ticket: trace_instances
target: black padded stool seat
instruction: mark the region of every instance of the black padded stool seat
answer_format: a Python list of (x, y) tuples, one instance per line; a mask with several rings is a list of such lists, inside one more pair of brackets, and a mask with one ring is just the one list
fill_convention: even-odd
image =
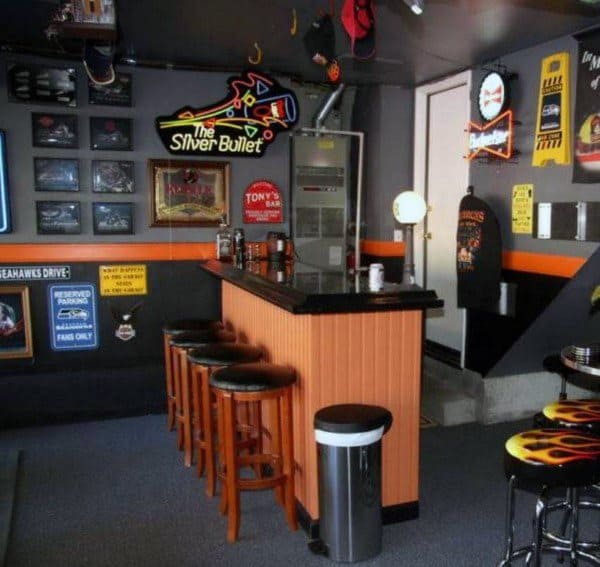
[(294, 370), (284, 366), (267, 363), (246, 363), (244, 364), (238, 364), (219, 369), (212, 374), (210, 380), (210, 385), (215, 388), (232, 391), (245, 392), (255, 392), (278, 389), (290, 386), (296, 382), (296, 375)]
[(196, 331), (210, 329), (216, 329), (223, 328), (223, 324), (220, 320), (204, 319), (179, 319), (181, 320), (168, 321), (163, 326), (163, 332), (164, 332), (170, 335), (174, 335), (192, 331)]
[(590, 486), (600, 478), (600, 439), (588, 434), (568, 429), (535, 429), (516, 434), (507, 440), (505, 446), (505, 470), (508, 477), (514, 476), (521, 481), (529, 481), (542, 485), (554, 487), (560, 486), (567, 487)]
[(235, 333), (221, 329), (208, 329), (200, 331), (191, 331), (173, 336), (170, 340), (170, 345), (174, 347), (187, 349), (202, 346), (200, 345), (222, 342), (235, 342), (236, 338)]
[(543, 409), (542, 413), (547, 422), (552, 423), (551, 427), (556, 426), (576, 429), (588, 432), (596, 436), (600, 436), (600, 401), (596, 400), (565, 400), (546, 405)]
[(198, 364), (209, 367), (220, 366), (229, 366), (233, 364), (258, 362), (262, 357), (263, 353), (262, 349), (250, 345), (240, 344), (233, 344), (226, 342), (221, 343), (210, 343), (193, 349), (188, 352), (188, 359), (191, 363)]

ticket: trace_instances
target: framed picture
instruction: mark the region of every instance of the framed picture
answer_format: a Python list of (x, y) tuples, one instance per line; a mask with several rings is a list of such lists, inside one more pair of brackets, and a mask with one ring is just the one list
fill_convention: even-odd
[(133, 150), (132, 129), (132, 120), (128, 118), (90, 117), (90, 126), (91, 150), (98, 150), (129, 151)]
[(79, 191), (79, 163), (77, 159), (47, 158), (34, 158), (34, 183), (36, 191), (65, 191), (74, 192)]
[(129, 202), (125, 203), (103, 202), (92, 202), (93, 230), (94, 234), (133, 234), (133, 203)]
[(102, 160), (92, 160), (92, 188), (93, 192), (102, 193), (134, 193), (134, 161)]
[(6, 140), (6, 135), (4, 130), (0, 130), (0, 234), (7, 234), (12, 231), (11, 208), (9, 194), (7, 167)]
[(37, 229), (37, 234), (79, 234), (81, 230), (80, 203), (76, 201), (36, 201)]
[(132, 106), (132, 75), (128, 73), (116, 73), (115, 81), (111, 84), (107, 85), (99, 85), (88, 79), (89, 105), (95, 105), (120, 106), (124, 106), (128, 107)]
[(13, 64), (8, 67), (8, 97), (11, 102), (21, 102), (29, 104), (54, 104), (72, 107), (76, 107), (76, 72), (74, 68), (57, 68), (25, 64)]
[(151, 226), (217, 226), (223, 217), (227, 222), (229, 214), (229, 197), (230, 167), (228, 162), (214, 162), (163, 160), (148, 160), (148, 176), (151, 181)]
[(73, 114), (62, 114), (32, 113), (32, 134), (33, 146), (38, 147), (43, 147), (73, 149), (78, 148), (78, 139), (77, 116)]
[(28, 287), (20, 285), (0, 286), (0, 359), (25, 358), (31, 358), (33, 353), (29, 293)]

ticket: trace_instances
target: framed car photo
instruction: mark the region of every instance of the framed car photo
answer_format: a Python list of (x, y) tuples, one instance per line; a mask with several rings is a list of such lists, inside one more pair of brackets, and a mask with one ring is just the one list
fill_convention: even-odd
[(92, 191), (98, 193), (134, 193), (134, 161), (109, 160), (92, 160)]
[(32, 113), (32, 138), (33, 146), (38, 147), (73, 149), (78, 148), (78, 133), (77, 116), (73, 114)]
[(76, 201), (36, 201), (37, 229), (37, 233), (46, 235), (53, 234), (81, 234), (81, 228), (80, 204)]
[(118, 72), (113, 83), (106, 85), (99, 85), (90, 80), (88, 81), (89, 103), (91, 105), (124, 106), (128, 107), (132, 106), (132, 75), (129, 73), (122, 73)]
[(47, 158), (36, 158), (34, 160), (34, 185), (36, 191), (63, 191), (74, 192), (79, 191), (79, 163), (77, 159)]
[(133, 151), (133, 136), (132, 120), (128, 118), (100, 117), (90, 117), (90, 141), (92, 150)]
[(125, 203), (105, 202), (94, 202), (92, 205), (93, 229), (94, 234), (99, 235), (108, 235), (133, 234), (133, 203), (129, 202)]
[(29, 287), (21, 285), (7, 286), (2, 285), (0, 289), (0, 359), (29, 358), (33, 357), (33, 352), (29, 294)]

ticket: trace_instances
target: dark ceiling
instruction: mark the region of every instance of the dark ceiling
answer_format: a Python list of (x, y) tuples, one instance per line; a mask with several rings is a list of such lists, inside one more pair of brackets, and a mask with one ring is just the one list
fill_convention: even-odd
[[(322, 82), (326, 80), (325, 70), (311, 61), (305, 51), (302, 38), (312, 21), (322, 12), (335, 8), (336, 48), (344, 82), (354, 84), (380, 83), (402, 85), (419, 84), (465, 68), (489, 62), (509, 53), (565, 35), (600, 25), (600, 4), (589, 5), (577, 0), (425, 0), (425, 13), (421, 16), (414, 15), (402, 0), (375, 0), (377, 53), (374, 59), (361, 63), (352, 59), (349, 40), (338, 17), (344, 0), (170, 0), (117, 0), (119, 27), (118, 57), (137, 60), (138, 64), (166, 65), (235, 71), (248, 66), (247, 57), (255, 55), (254, 42), (259, 45), (263, 53), (261, 68), (275, 73), (288, 74), (304, 80)], [(0, 42), (6, 50), (61, 55), (78, 53), (78, 45), (71, 41), (49, 42), (42, 33), (58, 3), (54, 0), (0, 0)], [(297, 15), (297, 34), (293, 37), (290, 32), (293, 8)]]

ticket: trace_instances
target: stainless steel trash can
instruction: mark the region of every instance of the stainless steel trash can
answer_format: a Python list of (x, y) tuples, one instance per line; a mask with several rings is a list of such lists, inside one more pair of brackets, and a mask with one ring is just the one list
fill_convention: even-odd
[(320, 550), (331, 559), (340, 562), (355, 562), (372, 558), (381, 552), (382, 527), (381, 496), (381, 438), (392, 425), (392, 414), (383, 407), (355, 404), (343, 404), (323, 408), (315, 414), (314, 422), (318, 453), (319, 522)]

